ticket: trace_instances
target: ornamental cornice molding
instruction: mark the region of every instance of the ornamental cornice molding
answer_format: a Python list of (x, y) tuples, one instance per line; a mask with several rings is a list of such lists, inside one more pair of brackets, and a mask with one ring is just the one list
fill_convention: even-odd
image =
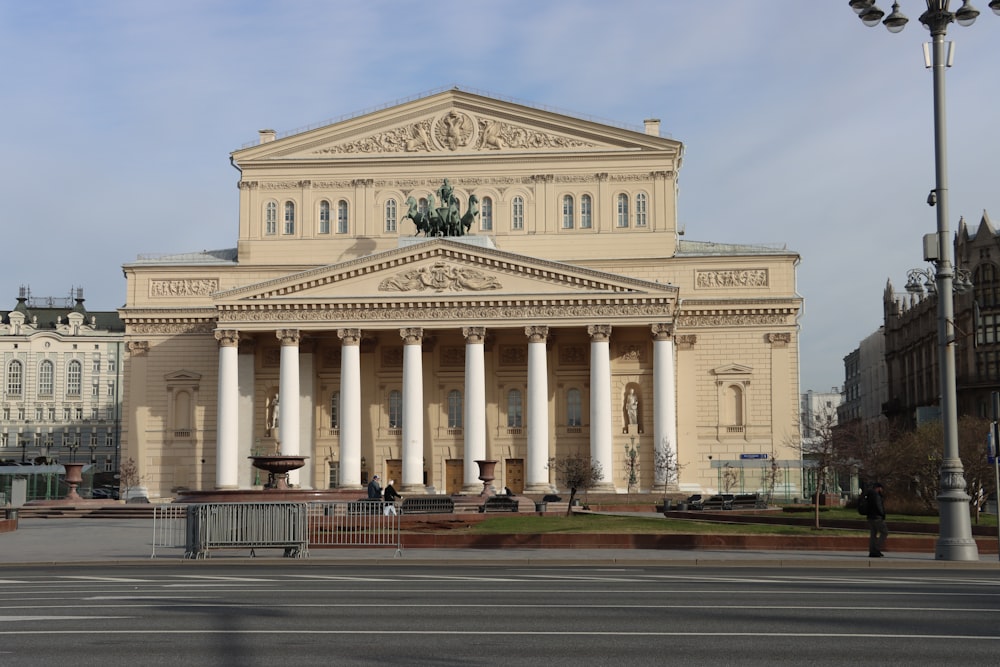
[[(239, 189), (284, 190), (296, 190), (307, 188), (314, 190), (343, 190), (358, 187), (367, 187), (402, 191), (405, 195), (418, 194), (423, 190), (433, 192), (440, 184), (440, 178), (395, 178), (391, 179), (350, 179), (299, 181), (270, 181), (248, 180), (239, 182)], [(674, 178), (677, 174), (672, 170), (615, 174), (611, 175), (605, 173), (581, 174), (559, 174), (551, 175), (547, 183), (565, 184), (597, 184), (601, 182), (640, 182)], [(502, 191), (506, 188), (517, 186), (529, 187), (539, 182), (536, 175), (513, 176), (449, 177), (450, 182), (456, 187), (463, 189), (470, 189), (478, 187), (494, 187)]]
[(776, 325), (782, 325), (790, 323), (794, 317), (796, 311), (792, 309), (756, 309), (689, 311), (685, 302), (685, 311), (676, 318), (677, 326), (689, 328), (728, 327), (742, 327)]
[(708, 269), (695, 271), (695, 288), (700, 289), (760, 288), (769, 286), (769, 270), (765, 268), (737, 268), (735, 269)]
[(627, 303), (577, 303), (555, 304), (548, 298), (545, 304), (525, 304), (521, 299), (513, 299), (507, 302), (484, 303), (478, 300), (474, 306), (451, 302), (439, 304), (428, 303), (403, 305), (395, 302), (384, 304), (309, 304), (299, 307), (282, 305), (247, 309), (220, 310), (218, 322), (233, 326), (237, 323), (266, 322), (324, 323), (329, 322), (383, 322), (387, 324), (405, 321), (503, 321), (528, 319), (554, 321), (608, 319), (655, 319), (661, 321), (671, 317), (672, 303), (664, 300), (629, 299)]
[(126, 325), (126, 334), (162, 334), (166, 335), (183, 334), (190, 334), (194, 333), (201, 334), (214, 332), (216, 328), (216, 324), (214, 320), (205, 322), (157, 322), (133, 324)]

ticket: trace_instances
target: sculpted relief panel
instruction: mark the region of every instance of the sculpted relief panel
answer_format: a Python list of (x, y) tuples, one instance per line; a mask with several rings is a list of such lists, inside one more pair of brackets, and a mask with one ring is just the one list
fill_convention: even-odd
[(537, 149), (592, 147), (596, 144), (490, 118), (479, 118), (462, 111), (452, 110), (436, 118), (423, 120), (334, 146), (316, 150), (316, 154), (365, 153), (432, 152), (466, 150)]
[(748, 288), (767, 287), (769, 282), (768, 269), (734, 269), (730, 270), (696, 270), (695, 283), (697, 288)]
[(150, 280), (149, 297), (207, 296), (219, 290), (219, 283), (217, 279), (174, 279), (170, 280)]
[(436, 291), (491, 290), (500, 289), (501, 285), (497, 279), (473, 268), (458, 266), (450, 266), (444, 262), (437, 262), (432, 266), (403, 272), (383, 280), (379, 285), (379, 291), (396, 291), (400, 292), (432, 290)]

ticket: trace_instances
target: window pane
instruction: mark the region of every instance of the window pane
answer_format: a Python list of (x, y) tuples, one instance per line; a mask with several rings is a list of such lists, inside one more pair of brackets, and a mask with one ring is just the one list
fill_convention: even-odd
[(80, 396), (81, 392), (82, 372), (82, 365), (78, 360), (74, 360), (69, 363), (67, 374), (67, 395), (74, 396)]
[(524, 201), (522, 197), (518, 196), (512, 200), (512, 221), (511, 228), (514, 230), (523, 230), (524, 226)]
[(397, 204), (395, 199), (390, 199), (386, 202), (385, 209), (385, 232), (397, 232)]
[(629, 205), (628, 196), (625, 194), (619, 194), (617, 200), (617, 226), (620, 228), (624, 228), (629, 226)]
[(562, 226), (565, 229), (572, 229), (574, 226), (574, 201), (572, 196), (567, 195), (563, 197)]
[(272, 201), (273, 202), (268, 202), (266, 209), (265, 224), (265, 234), (270, 235), (275, 235), (277, 226), (277, 203)]
[(647, 227), (647, 197), (645, 193), (640, 193), (636, 195), (635, 227)]
[(462, 394), (457, 390), (451, 390), (448, 395), (448, 428), (463, 428), (463, 407)]
[(320, 205), (319, 234), (330, 234), (330, 203), (324, 200)]
[(491, 231), (493, 228), (493, 214), (492, 199), (489, 197), (484, 197), (481, 202), (480, 220), (481, 224), (481, 230), (486, 231)]
[(567, 394), (567, 426), (582, 426), (582, 411), (581, 392), (577, 389), (570, 389)]
[(53, 391), (54, 371), (54, 364), (50, 361), (46, 360), (41, 363), (39, 369), (38, 391), (40, 395), (52, 395)]
[(401, 428), (401, 417), (402, 411), (401, 392), (397, 390), (392, 390), (389, 395), (389, 428)]
[(340, 396), (340, 392), (334, 392), (331, 398), (330, 408), (331, 420), (331, 429), (339, 429), (339, 418)]
[(287, 235), (295, 234), (295, 206), (293, 202), (289, 201), (285, 203), (284, 211), (285, 210), (283, 233)]
[(348, 205), (346, 201), (340, 200), (337, 206), (338, 221), (337, 232), (339, 234), (346, 234), (348, 231)]
[(520, 390), (515, 389), (508, 392), (507, 419), (507, 424), (509, 428), (517, 428), (522, 427), (523, 423), (522, 402), (522, 395)]
[(580, 224), (581, 228), (592, 228), (592, 198), (588, 195), (583, 195), (581, 198), (581, 222)]

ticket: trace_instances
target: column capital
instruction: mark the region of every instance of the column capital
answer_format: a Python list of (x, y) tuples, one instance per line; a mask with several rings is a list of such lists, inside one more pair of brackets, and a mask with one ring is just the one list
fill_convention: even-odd
[(141, 340), (128, 341), (127, 346), (129, 353), (133, 356), (145, 355), (149, 350), (149, 341)]
[(670, 340), (673, 335), (673, 325), (664, 323), (656, 323), (651, 325), (651, 332), (653, 340), (658, 341)]
[(359, 346), (361, 342), (362, 332), (360, 328), (343, 328), (336, 331), (344, 346)]
[(282, 346), (295, 346), (299, 344), (300, 340), (300, 331), (297, 329), (280, 329), (275, 332), (275, 334)]
[(599, 324), (597, 325), (588, 325), (587, 330), (588, 334), (591, 336), (592, 342), (608, 342), (610, 338), (612, 330), (612, 325), (608, 324)]
[(526, 326), (524, 330), (527, 337), (528, 337), (529, 343), (545, 343), (549, 333), (549, 326)]
[(676, 341), (679, 349), (686, 350), (693, 349), (697, 341), (697, 335), (693, 334), (684, 334), (676, 337)]
[(214, 337), (218, 342), (220, 347), (238, 347), (239, 341), (239, 333), (237, 330), (229, 329), (217, 330), (214, 333)]
[(773, 347), (778, 348), (787, 347), (791, 342), (791, 334), (788, 332), (780, 332), (776, 333), (771, 333), (767, 334), (767, 340)]
[(486, 335), (486, 327), (463, 327), (462, 332), (467, 344), (475, 344), (484, 343)]
[(423, 329), (419, 327), (414, 327), (412, 328), (401, 328), (399, 331), (400, 335), (403, 340), (404, 345), (421, 345), (423, 334)]

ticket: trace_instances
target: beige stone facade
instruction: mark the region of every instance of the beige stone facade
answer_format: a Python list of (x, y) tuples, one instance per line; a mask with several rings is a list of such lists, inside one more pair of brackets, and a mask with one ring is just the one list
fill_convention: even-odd
[[(538, 492), (559, 487), (546, 465), (550, 458), (580, 452), (602, 462), (605, 489), (626, 490), (625, 446), (639, 445), (639, 488), (713, 489), (718, 486), (720, 463), (763, 454), (789, 468), (785, 485), (797, 486), (798, 331), (797, 254), (780, 248), (685, 241), (678, 234), (676, 206), (683, 145), (659, 135), (658, 121), (627, 130), (454, 89), (282, 138), (262, 130), (259, 143), (232, 153), (239, 171), (239, 235), (236, 249), (138, 260), (127, 265), (126, 339), (124, 456), (136, 458), (151, 498), (170, 497), (180, 489), (246, 488), (258, 481), (247, 458), (254, 450), (302, 454), (310, 458), (291, 480), (305, 488), (359, 487), (373, 474), (396, 479), (407, 490), (450, 493), (475, 489), (478, 459), (498, 460), (496, 486)], [(408, 200), (421, 212), (452, 200), (463, 215), (479, 207), (462, 236), (415, 236)], [(678, 479), (666, 479), (654, 464), (654, 451), (675, 451), (682, 468)], [(760, 481), (748, 474), (740, 490), (755, 490)]]

